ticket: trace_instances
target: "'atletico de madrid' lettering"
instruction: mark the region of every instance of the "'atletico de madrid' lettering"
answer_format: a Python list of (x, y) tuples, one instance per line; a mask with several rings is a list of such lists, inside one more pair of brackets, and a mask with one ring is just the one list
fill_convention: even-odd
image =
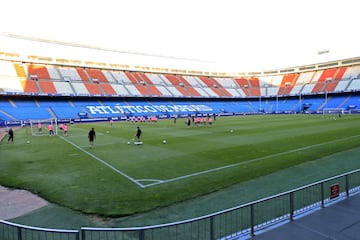
[(210, 107), (202, 104), (198, 105), (184, 105), (178, 104), (180, 105), (126, 105), (104, 106), (86, 106), (86, 107), (91, 115), (117, 114), (159, 114), (169, 113), (200, 112), (211, 112), (214, 110)]

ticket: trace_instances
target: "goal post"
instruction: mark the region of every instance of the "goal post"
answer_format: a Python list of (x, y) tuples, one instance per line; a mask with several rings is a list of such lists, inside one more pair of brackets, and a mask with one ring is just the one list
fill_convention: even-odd
[(323, 114), (326, 115), (335, 115), (344, 114), (345, 110), (344, 108), (324, 108), (323, 110)]
[(53, 130), (53, 135), (57, 135), (58, 133), (58, 126), (57, 119), (55, 118), (51, 118), (47, 119), (35, 119), (29, 120), (31, 132), (32, 137), (33, 136), (45, 136), (50, 135), (49, 127), (49, 125), (51, 129), (51, 125)]

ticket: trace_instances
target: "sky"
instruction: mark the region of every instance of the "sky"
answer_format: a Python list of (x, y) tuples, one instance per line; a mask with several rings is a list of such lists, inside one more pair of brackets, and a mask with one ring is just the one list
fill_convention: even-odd
[[(217, 69), (247, 71), (283, 68), (360, 56), (358, 0), (250, 0), (252, 1), (236, 0), (95, 0), (90, 1), (78, 0), (13, 0), (1, 2), (0, 32), (43, 38), (128, 51), (200, 60), (213, 63)], [(318, 51), (329, 50), (327, 54), (318, 55)]]

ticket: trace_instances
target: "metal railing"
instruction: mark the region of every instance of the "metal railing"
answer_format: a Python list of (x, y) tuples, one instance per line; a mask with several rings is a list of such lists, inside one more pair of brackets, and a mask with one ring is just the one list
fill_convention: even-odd
[(3, 240), (61, 240), (79, 240), (79, 230), (73, 230), (51, 229), (34, 227), (22, 225), (21, 224), (11, 223), (6, 221), (0, 220), (0, 239)]
[(94, 228), (84, 227), (79, 230), (62, 230), (38, 228), (20, 225), (4, 221), (0, 221), (0, 239), (9, 240), (94, 240), (152, 240), (165, 239), (169, 240), (174, 239), (179, 240), (186, 239), (207, 240), (241, 238), (249, 238), (273, 225), (292, 221), (308, 213), (325, 207), (360, 192), (360, 169), (346, 173), (283, 193), (218, 212), (201, 217), (178, 222), (144, 227), (120, 228)]

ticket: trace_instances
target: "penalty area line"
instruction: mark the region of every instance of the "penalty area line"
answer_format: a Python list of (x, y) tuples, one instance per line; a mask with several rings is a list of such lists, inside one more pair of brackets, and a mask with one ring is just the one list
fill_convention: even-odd
[(360, 137), (360, 135), (356, 135), (352, 136), (327, 142), (311, 145), (304, 147), (291, 150), (284, 152), (279, 153), (258, 158), (252, 159), (246, 161), (233, 164), (227, 165), (220, 167), (207, 170), (185, 175), (179, 177), (162, 180), (158, 180), (148, 184), (144, 185), (143, 184), (143, 188), (151, 187), (157, 185), (176, 181), (188, 178), (202, 175), (222, 170), (239, 166), (270, 158), (288, 154), (317, 147), (342, 141), (347, 140), (354, 138)]
[(135, 179), (129, 176), (123, 172), (119, 170), (110, 164), (103, 160), (91, 153), (82, 148), (74, 143), (63, 137), (64, 136), (57, 135), (57, 136), (73, 146), (84, 153), (88, 155), (94, 159), (108, 167), (117, 173), (121, 175), (137, 185), (142, 188), (146, 187), (145, 186)]

